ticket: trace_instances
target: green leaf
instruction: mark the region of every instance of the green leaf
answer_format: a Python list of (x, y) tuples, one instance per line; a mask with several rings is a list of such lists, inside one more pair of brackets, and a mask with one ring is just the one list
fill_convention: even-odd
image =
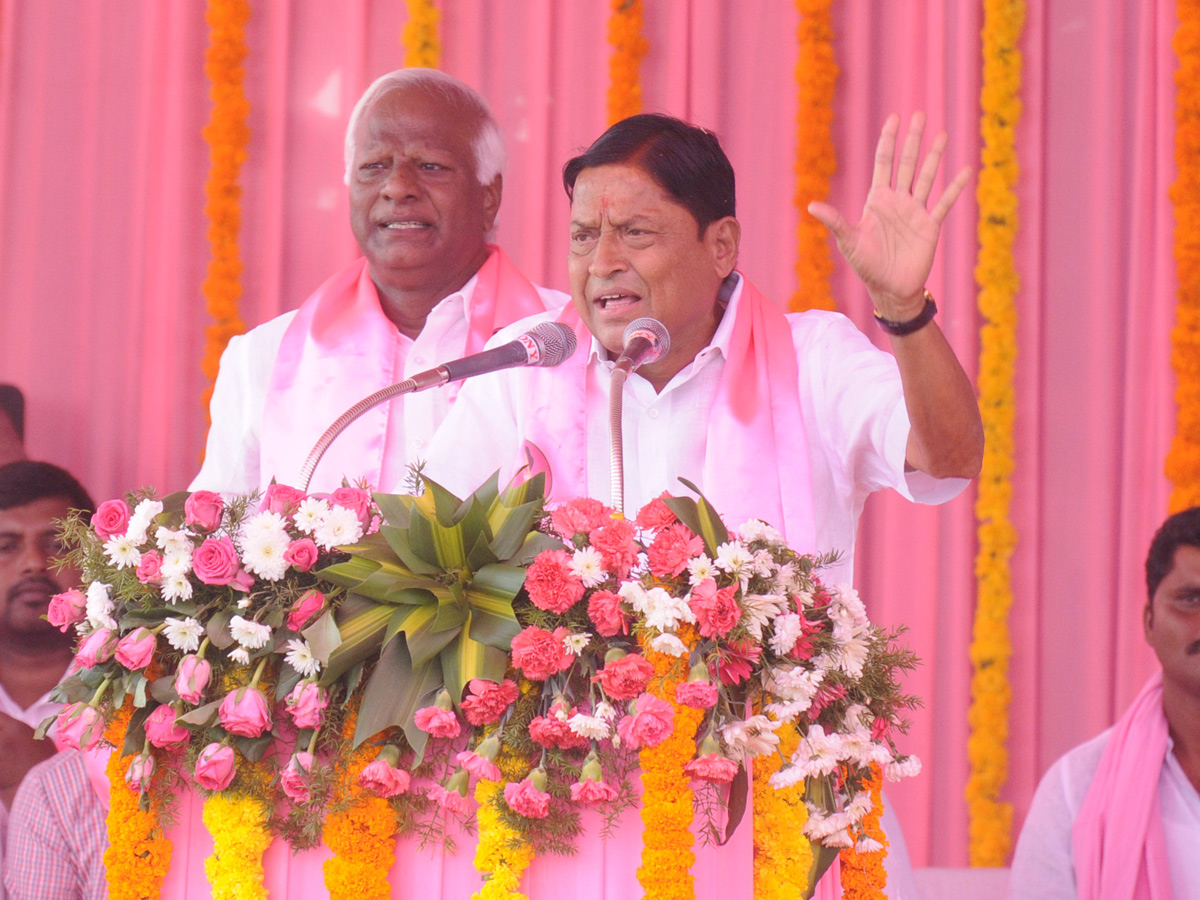
[(232, 742), (238, 750), (248, 761), (255, 762), (260, 760), (276, 738), (270, 731), (257, 738), (234, 737)]
[(458, 640), (441, 651), (442, 675), (446, 690), (457, 705), (469, 681), (475, 678), (483, 678), (499, 683), (503, 678), (507, 668), (508, 656), (506, 652), (471, 639), (465, 631)]
[(221, 609), (210, 618), (206, 626), (206, 632), (213, 645), (219, 649), (226, 649), (234, 644), (234, 640), (230, 631), (229, 624), (234, 612), (229, 609)]
[(665, 498), (664, 502), (689, 529), (704, 540), (706, 551), (710, 556), (715, 556), (716, 550), (720, 545), (729, 541), (729, 534), (719, 516), (700, 491), (691, 481), (681, 478), (680, 481), (699, 496), (699, 501), (684, 497)]
[(379, 493), (374, 493), (373, 497), (385, 522), (400, 529), (406, 529), (409, 523), (411, 498), (403, 495)]
[(516, 566), (526, 567), (531, 564), (538, 554), (546, 550), (552, 550), (563, 549), (566, 545), (551, 535), (535, 532), (527, 535), (519, 551), (504, 562)]
[(175, 702), (180, 699), (174, 685), (174, 677), (169, 675), (155, 679), (150, 685), (149, 691), (151, 697), (162, 704)]
[(458, 632), (454, 630), (446, 630), (438, 631), (435, 626), (437, 608), (433, 605), (416, 608), (410, 607), (398, 609), (394, 615), (385, 638), (385, 645), (396, 633), (403, 633), (412, 664), (418, 668), (427, 664), (448, 644), (458, 636)]
[(464, 501), (445, 488), (430, 479), (422, 477), (422, 481), (433, 500), (435, 521), (444, 528), (450, 528), (459, 522), (466, 510)]
[(492, 540), (490, 534), (490, 529), (485, 528), (476, 535), (467, 558), (467, 567), (472, 571), (477, 571), (487, 565), (494, 564), (501, 560), (492, 549)]
[(145, 742), (144, 724), (152, 710), (145, 708), (135, 708), (126, 731), (125, 739), (121, 752), (122, 757), (137, 753), (143, 749)]
[(200, 706), (184, 715), (177, 717), (177, 722), (205, 727), (210, 723), (217, 714), (222, 701), (219, 699)]
[(308, 642), (315, 658), (324, 666), (328, 664), (329, 658), (341, 643), (342, 639), (332, 610), (327, 610), (314, 622), (302, 630), (301, 634)]
[(448, 594), (438, 597), (439, 601), (436, 612), (436, 619), (433, 626), (434, 630), (441, 632), (451, 630), (455, 631), (460, 630), (467, 618), (467, 605), (464, 598), (462, 588), (455, 585)]
[(343, 605), (337, 618), (341, 642), (330, 655), (319, 682), (322, 686), (329, 686), (353, 665), (368, 659), (380, 650), (384, 633), (394, 608), (351, 594)]
[(148, 681), (145, 676), (139, 673), (133, 680), (134, 707), (139, 709), (144, 708), (147, 703), (147, 691)]
[(428, 556), (414, 548), (414, 530), (416, 522), (421, 522), (426, 530), (431, 524), (419, 514), (414, 514), (407, 529), (402, 529), (386, 526), (381, 527), (380, 533), (384, 535), (387, 544), (391, 547), (402, 564), (410, 571), (419, 575), (439, 575), (444, 573), (444, 569), (439, 565), (431, 541), (427, 548)]
[(414, 668), (404, 643), (400, 641), (393, 641), (384, 648), (364, 690), (353, 742), (355, 747), (387, 728), (397, 726), (402, 727), (410, 744), (421, 758), (428, 735), (415, 726), (415, 713), (441, 686), (441, 679), (436, 664)]

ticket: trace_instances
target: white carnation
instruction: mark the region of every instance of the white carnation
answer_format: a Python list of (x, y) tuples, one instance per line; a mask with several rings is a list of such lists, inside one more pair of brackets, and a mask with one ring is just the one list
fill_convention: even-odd
[(248, 651), (243, 647), (238, 647), (227, 654), (231, 661), (244, 666), (249, 664), (250, 658)]
[(884, 776), (890, 781), (897, 781), (907, 777), (913, 777), (921, 772), (921, 761), (916, 757), (912, 755), (898, 758), (884, 766)]
[(103, 627), (116, 630), (118, 626), (112, 614), (115, 610), (115, 604), (112, 600), (109, 593), (110, 587), (106, 584), (94, 581), (88, 586), (85, 610), (88, 623), (95, 629)]
[(744, 542), (764, 541), (771, 544), (783, 545), (783, 536), (778, 530), (758, 519), (750, 519), (737, 528), (736, 532)]
[(812, 724), (806, 735), (801, 739), (791, 759), (792, 763), (803, 771), (805, 778), (831, 774), (837, 770), (842, 748), (841, 736), (835, 734), (826, 735), (820, 725)]
[(799, 640), (804, 636), (804, 624), (799, 614), (790, 613), (777, 616), (774, 621), (774, 631), (770, 639), (770, 646), (775, 653), (781, 656), (788, 654)]
[(611, 724), (600, 716), (576, 713), (567, 720), (567, 724), (573, 733), (592, 740), (603, 740), (609, 738), (611, 731)]
[(198, 649), (200, 641), (204, 633), (204, 627), (197, 619), (189, 617), (183, 619), (168, 617), (165, 621), (163, 633), (169, 644), (175, 649), (181, 652), (188, 653), (194, 652)]
[(185, 554), (190, 558), (193, 547), (192, 540), (186, 531), (160, 527), (156, 533), (156, 544), (158, 548), (164, 551), (164, 559), (174, 554)]
[(665, 655), (680, 657), (688, 654), (689, 650), (682, 640), (673, 633), (663, 633), (651, 639), (650, 646), (656, 651)]
[(663, 588), (655, 587), (646, 592), (643, 614), (646, 626), (664, 632), (675, 631), (681, 623), (695, 623), (696, 617), (685, 598), (673, 596)]
[(837, 648), (837, 666), (844, 672), (854, 678), (861, 677), (869, 649), (869, 642), (864, 636), (848, 639)]
[(161, 501), (148, 499), (144, 499), (139, 502), (130, 519), (125, 536), (138, 546), (146, 541), (148, 529), (154, 518), (162, 512), (163, 506)]
[(187, 551), (170, 550), (166, 551), (159, 571), (164, 578), (176, 576), (186, 576), (191, 570), (192, 560), (191, 547), (189, 543)]
[(744, 594), (741, 599), (741, 604), (744, 611), (743, 621), (756, 642), (761, 642), (763, 635), (763, 629), (782, 613), (789, 609), (788, 599), (781, 594)]

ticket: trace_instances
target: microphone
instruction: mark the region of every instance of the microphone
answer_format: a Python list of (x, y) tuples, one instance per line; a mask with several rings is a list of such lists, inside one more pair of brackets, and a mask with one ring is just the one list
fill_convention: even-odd
[(631, 321), (623, 333), (623, 350), (615, 364), (615, 369), (619, 369), (628, 374), (645, 364), (656, 362), (668, 353), (670, 346), (670, 336), (665, 326), (655, 318), (643, 317)]
[(416, 374), (400, 384), (405, 386), (403, 393), (414, 392), (479, 375), (517, 366), (555, 367), (561, 364), (575, 352), (577, 341), (573, 330), (560, 322), (542, 322), (506, 344), (445, 363), (435, 368)]

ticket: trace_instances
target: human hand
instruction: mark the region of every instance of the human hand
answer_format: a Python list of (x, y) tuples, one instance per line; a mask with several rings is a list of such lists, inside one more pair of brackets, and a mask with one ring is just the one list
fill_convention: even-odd
[(891, 321), (907, 321), (923, 311), (923, 293), (932, 265), (942, 221), (970, 179), (971, 171), (968, 166), (957, 173), (930, 209), (927, 204), (948, 138), (944, 132), (936, 137), (924, 160), (920, 162), (920, 146), (925, 124), (924, 113), (914, 113), (904, 142), (893, 184), (892, 171), (900, 120), (894, 113), (885, 121), (876, 150), (873, 178), (860, 221), (852, 226), (834, 207), (820, 201), (809, 204), (808, 211), (831, 231), (841, 253), (865, 285), (879, 315)]

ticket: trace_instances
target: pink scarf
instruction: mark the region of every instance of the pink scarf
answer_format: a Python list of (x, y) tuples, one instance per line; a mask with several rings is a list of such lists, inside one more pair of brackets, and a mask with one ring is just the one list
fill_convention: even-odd
[[(754, 516), (781, 529), (796, 550), (814, 550), (815, 532), (808, 446), (798, 390), (797, 363), (788, 319), (744, 278), (741, 294), (724, 315), (735, 315), (728, 353), (707, 428), (702, 489), (731, 528)], [(531, 408), (526, 452), (535, 459), (540, 451), (552, 473), (554, 498), (564, 500), (587, 495), (587, 368), (591, 335), (572, 305), (568, 305), (558, 319), (575, 330), (581, 350), (557, 369), (529, 369)], [(677, 493), (686, 491), (681, 484), (661, 484), (661, 489)]]
[(1094, 778), (1074, 824), (1072, 839), (1079, 900), (1173, 900), (1159, 800), (1158, 785), (1168, 745), (1168, 728), (1163, 706), (1162, 671), (1152, 676), (1120, 721), (1114, 726)]
[[(294, 483), (313, 445), (333, 421), (360, 399), (403, 378), (404, 344), (394, 324), (385, 316), (365, 258), (359, 259), (324, 282), (299, 310), (284, 334), (269, 382), (261, 430), (260, 470), (264, 488), (273, 477), (284, 483)], [(332, 490), (345, 478), (354, 483), (363, 478), (377, 488), (391, 489), (406, 462), (400, 448), (388, 445), (388, 432), (396, 430), (391, 418), (404, 415), (401, 398), (370, 410), (348, 427), (326, 452), (312, 479), (313, 489)], [(535, 287), (518, 271), (500, 247), (490, 247), (488, 259), (477, 273), (476, 284), (467, 307), (468, 337), (463, 355), (479, 352), (497, 328), (546, 309)]]

